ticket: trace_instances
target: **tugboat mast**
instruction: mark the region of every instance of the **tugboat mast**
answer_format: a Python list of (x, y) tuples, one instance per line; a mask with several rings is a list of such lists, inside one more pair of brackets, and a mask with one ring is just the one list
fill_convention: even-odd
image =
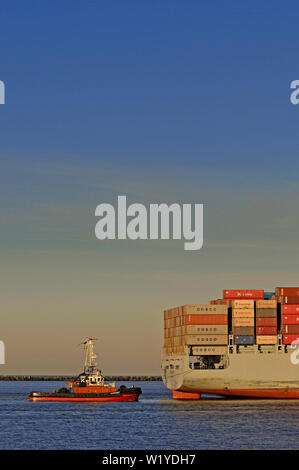
[(84, 368), (84, 373), (87, 375), (91, 374), (95, 374), (98, 372), (96, 359), (97, 357), (96, 353), (94, 351), (94, 345), (93, 341), (97, 340), (97, 338), (88, 338), (83, 342), (84, 346), (85, 351), (86, 349)]

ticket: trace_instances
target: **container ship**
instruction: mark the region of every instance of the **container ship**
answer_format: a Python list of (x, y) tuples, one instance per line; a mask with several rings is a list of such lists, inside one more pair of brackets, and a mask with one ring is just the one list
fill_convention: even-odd
[(29, 396), (29, 401), (57, 401), (80, 402), (134, 402), (138, 401), (139, 396), (142, 392), (140, 387), (132, 387), (128, 388), (122, 384), (117, 390), (114, 383), (105, 383), (105, 379), (100, 371), (97, 367), (96, 358), (97, 357), (94, 351), (94, 342), (97, 338), (87, 338), (83, 342), (86, 353), (85, 358), (84, 371), (76, 378), (68, 383), (69, 387), (61, 387), (58, 391), (46, 392), (31, 392)]
[(164, 310), (164, 341), (161, 370), (164, 384), (173, 392), (173, 399), (199, 399), (204, 395), (232, 397), (292, 399), (299, 399), (299, 287), (278, 287), (272, 292), (264, 292), (264, 290), (224, 290), (222, 299), (210, 300), (207, 304), (185, 305)]

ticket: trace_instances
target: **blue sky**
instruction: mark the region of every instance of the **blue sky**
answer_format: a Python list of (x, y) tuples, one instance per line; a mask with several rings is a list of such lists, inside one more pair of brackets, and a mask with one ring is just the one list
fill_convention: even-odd
[(63, 160), (128, 162), (138, 165), (183, 163), (252, 170), (253, 165), (259, 165), (260, 171), (275, 171), (287, 151), (289, 161), (297, 166), (296, 143), (299, 110), (289, 102), (289, 82), (298, 77), (297, 44), (297, 6), (295, 2), (245, 2), (185, 2), (171, 1), (56, 2), (1, 2), (1, 79), (5, 81), (7, 105), (0, 110), (1, 148), (8, 155)]
[[(6, 83), (6, 104), (0, 106), (0, 199), (1, 309), (3, 313), (2, 334), (8, 349), (7, 372), (20, 373), (42, 372), (65, 373), (76, 371), (79, 356), (72, 348), (83, 335), (103, 336), (103, 359), (107, 373), (159, 373), (162, 309), (178, 304), (200, 302), (220, 296), (222, 288), (246, 287), (270, 289), (276, 285), (298, 284), (298, 166), (299, 107), (290, 103), (290, 82), (299, 78), (298, 47), (298, 5), (294, 2), (151, 1), (103, 2), (59, 1), (44, 2), (2, 1), (0, 7), (0, 79)], [(195, 254), (184, 252), (182, 242), (100, 242), (94, 237), (95, 207), (102, 202), (116, 202), (117, 194), (127, 194), (130, 202), (202, 202), (206, 203), (204, 248)], [(119, 347), (127, 352), (119, 363)], [(36, 358), (37, 345), (44, 352)], [(52, 351), (53, 337), (57, 348)]]

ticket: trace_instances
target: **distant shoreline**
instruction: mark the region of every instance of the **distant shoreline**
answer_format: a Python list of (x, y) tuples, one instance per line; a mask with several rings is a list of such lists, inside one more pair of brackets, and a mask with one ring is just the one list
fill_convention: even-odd
[[(0, 381), (68, 381), (72, 380), (77, 376), (38, 376), (32, 375), (34, 376), (28, 375), (21, 376), (15, 375), (0, 375)], [(162, 381), (161, 376), (105, 376), (106, 381)]]

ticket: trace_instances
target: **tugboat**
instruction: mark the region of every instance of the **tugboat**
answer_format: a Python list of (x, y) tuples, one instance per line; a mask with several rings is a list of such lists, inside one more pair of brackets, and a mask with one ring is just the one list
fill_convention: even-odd
[(133, 387), (128, 388), (122, 384), (117, 391), (114, 383), (105, 383), (105, 379), (101, 372), (97, 367), (96, 358), (94, 351), (94, 342), (97, 338), (86, 338), (83, 342), (86, 352), (84, 368), (84, 372), (82, 373), (72, 381), (68, 383), (69, 388), (65, 387), (61, 388), (57, 391), (49, 392), (31, 392), (29, 396), (30, 401), (49, 401), (92, 402), (134, 402), (138, 401), (139, 396), (142, 392), (141, 388)]

